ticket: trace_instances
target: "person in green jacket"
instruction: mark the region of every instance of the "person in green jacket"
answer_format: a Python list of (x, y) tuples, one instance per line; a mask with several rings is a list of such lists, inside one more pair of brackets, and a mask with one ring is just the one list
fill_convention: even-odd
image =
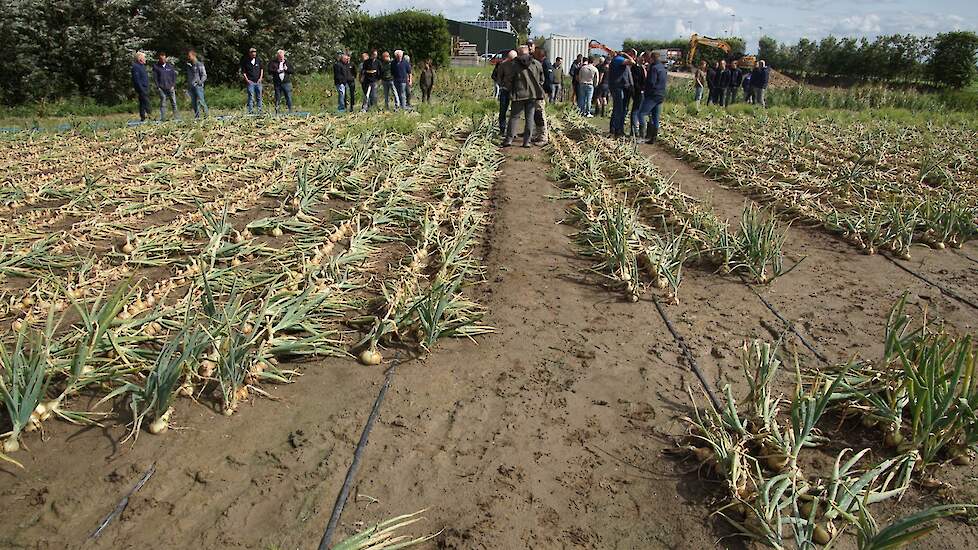
[(512, 104), (512, 110), (510, 115), (508, 132), (502, 144), (503, 147), (511, 146), (521, 112), (525, 122), (522, 147), (529, 148), (534, 129), (534, 115), (537, 102), (544, 98), (544, 75), (541, 63), (530, 56), (528, 46), (521, 46), (518, 51), (517, 58), (512, 61), (514, 65), (508, 87)]

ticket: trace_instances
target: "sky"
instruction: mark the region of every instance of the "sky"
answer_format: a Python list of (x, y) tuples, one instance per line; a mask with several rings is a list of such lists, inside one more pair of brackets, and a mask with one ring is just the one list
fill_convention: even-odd
[[(688, 37), (691, 32), (713, 37), (740, 36), (746, 38), (748, 51), (756, 51), (757, 40), (762, 34), (772, 36), (780, 42), (796, 43), (801, 37), (817, 40), (829, 35), (867, 37), (893, 33), (928, 35), (954, 30), (978, 30), (978, 0), (625, 0), (530, 0), (531, 15), (531, 36), (559, 34), (599, 40), (614, 48), (620, 47), (625, 38), (649, 38), (662, 39)], [(482, 0), (365, 0), (364, 9), (373, 14), (407, 8), (424, 9), (457, 20), (477, 20)]]

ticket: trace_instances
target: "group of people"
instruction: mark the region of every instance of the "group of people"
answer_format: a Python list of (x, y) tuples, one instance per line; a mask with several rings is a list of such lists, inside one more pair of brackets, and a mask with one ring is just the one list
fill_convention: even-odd
[(738, 97), (742, 89), (743, 101), (766, 108), (765, 94), (769, 83), (769, 70), (764, 60), (760, 60), (753, 69), (747, 71), (740, 68), (737, 61), (719, 61), (709, 67), (706, 61), (701, 61), (699, 65), (694, 72), (694, 98), (698, 105), (702, 100), (705, 88), (707, 92), (707, 103), (722, 106), (728, 106), (738, 101)]
[[(340, 112), (353, 111), (356, 105), (356, 84), (359, 83), (363, 93), (362, 112), (377, 104), (377, 88), (383, 86), (385, 107), (390, 109), (392, 99), (394, 110), (410, 108), (414, 75), (409, 56), (400, 50), (395, 50), (393, 56), (385, 50), (381, 55), (375, 50), (361, 53), (361, 61), (355, 65), (347, 52), (339, 53), (333, 67), (333, 75), (337, 93), (337, 107)], [(250, 48), (240, 62), (240, 74), (244, 82), (247, 96), (246, 107), (249, 114), (261, 114), (264, 108), (263, 86), (269, 76), (274, 86), (274, 107), (277, 115), (283, 100), (289, 113), (293, 110), (292, 64), (286, 59), (285, 50), (278, 50), (274, 59), (268, 65), (263, 62), (255, 48)], [(165, 120), (168, 104), (173, 118), (179, 118), (176, 92), (177, 70), (164, 51), (157, 52), (157, 62), (152, 65), (152, 80), (160, 99), (160, 121)], [(186, 53), (184, 68), (188, 95), (196, 118), (209, 114), (205, 96), (206, 68), (193, 49)], [(131, 78), (138, 100), (140, 120), (145, 122), (150, 116), (151, 79), (146, 67), (146, 53), (137, 52), (131, 68)], [(435, 71), (432, 60), (428, 58), (419, 74), (422, 102), (430, 102), (435, 80)]]
[(639, 54), (634, 48), (626, 51), (616, 53), (611, 58), (578, 56), (569, 68), (569, 74), (574, 84), (574, 96), (580, 113), (587, 117), (593, 117), (596, 111), (599, 116), (604, 116), (609, 100), (612, 106), (610, 121), (610, 132), (613, 137), (622, 137), (626, 135), (626, 117), (630, 125), (629, 132), (632, 136), (644, 137), (648, 143), (655, 143), (658, 135), (662, 104), (665, 99), (668, 74), (657, 52), (646, 52)]
[[(333, 67), (334, 84), (337, 90), (338, 112), (355, 111), (356, 105), (356, 85), (359, 81), (363, 93), (362, 112), (377, 104), (377, 92), (378, 84), (383, 85), (385, 108), (390, 109), (392, 98), (394, 110), (411, 108), (412, 88), (414, 84), (414, 74), (410, 58), (401, 50), (395, 50), (392, 57), (387, 50), (378, 55), (378, 49), (370, 52), (362, 52), (359, 64), (353, 64), (350, 54), (340, 53)], [(427, 59), (422, 67), (418, 79), (422, 94), (422, 102), (429, 103), (435, 80), (435, 71), (432, 59)]]
[[(668, 76), (665, 68), (654, 51), (639, 55), (635, 50), (617, 53), (610, 59), (578, 56), (568, 70), (572, 83), (572, 97), (583, 116), (593, 117), (595, 108), (601, 116), (610, 97), (612, 105), (610, 132), (613, 137), (625, 137), (626, 116), (630, 121), (630, 133), (635, 136), (644, 136), (648, 143), (654, 143), (658, 134), (661, 107), (665, 97)], [(551, 65), (543, 48), (537, 48), (531, 41), (518, 49), (508, 51), (494, 69), (492, 75), (499, 104), (499, 131), (503, 138), (502, 146), (512, 146), (520, 119), (524, 118), (523, 147), (529, 147), (532, 142), (544, 146), (549, 140), (545, 103), (563, 99), (563, 60), (558, 56)]]
[(521, 116), (525, 122), (522, 137), (522, 147), (530, 147), (531, 143), (545, 145), (549, 142), (548, 126), (545, 109), (545, 101), (554, 99), (554, 78), (555, 66), (550, 63), (543, 48), (537, 48), (532, 40), (515, 50), (508, 51), (500, 62), (495, 65), (492, 74), (492, 79), (496, 86), (496, 93), (499, 104), (499, 131), (503, 139), (502, 146), (507, 147), (513, 143)]
[[(270, 75), (274, 86), (275, 112), (279, 112), (280, 102), (284, 100), (288, 111), (292, 112), (292, 66), (286, 58), (284, 50), (278, 50), (275, 59), (266, 65), (259, 59), (255, 48), (251, 48), (240, 64), (240, 71), (247, 88), (247, 109), (250, 114), (256, 109), (259, 113), (263, 110), (262, 88), (266, 75)], [(166, 104), (170, 105), (172, 118), (179, 118), (176, 93), (177, 69), (164, 52), (157, 52), (157, 62), (152, 65), (152, 78), (160, 99), (160, 121), (165, 120)], [(206, 68), (194, 50), (188, 50), (184, 65), (188, 95), (196, 118), (209, 114), (205, 96)], [(145, 121), (150, 117), (150, 78), (146, 68), (146, 56), (144, 52), (137, 52), (131, 68), (131, 78), (138, 100), (140, 120)]]

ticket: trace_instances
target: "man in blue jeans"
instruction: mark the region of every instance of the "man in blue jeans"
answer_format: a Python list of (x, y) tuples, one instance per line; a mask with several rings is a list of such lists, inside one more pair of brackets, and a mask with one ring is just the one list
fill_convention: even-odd
[(395, 100), (401, 109), (408, 109), (407, 101), (408, 87), (411, 81), (412, 73), (410, 62), (404, 58), (404, 52), (401, 50), (395, 50), (392, 66), (392, 70), (393, 80), (396, 92)]
[(631, 66), (632, 60), (622, 53), (618, 53), (612, 60), (609, 66), (607, 74), (608, 86), (611, 93), (613, 106), (610, 122), (610, 133), (612, 137), (623, 137), (625, 133), (625, 120), (627, 113), (627, 102), (631, 97), (633, 88)]
[(580, 67), (577, 72), (578, 106), (581, 115), (592, 119), (591, 106), (594, 92), (599, 80), (599, 74), (597, 69), (590, 58), (584, 58)]
[(258, 114), (261, 114), (263, 106), (262, 95), (262, 84), (264, 73), (264, 67), (261, 61), (257, 56), (257, 50), (254, 48), (250, 48), (248, 54), (241, 61), (240, 67), (242, 75), (246, 83), (247, 91), (247, 110), (248, 114), (253, 114), (253, 107), (257, 102), (257, 108)]
[(146, 121), (149, 115), (150, 105), (148, 94), (149, 88), (149, 78), (145, 66), (146, 59), (144, 52), (138, 52), (135, 56), (134, 62), (131, 67), (131, 77), (134, 88), (138, 98), (140, 121)]
[(186, 70), (188, 86), (188, 93), (191, 99), (191, 104), (195, 114), (195, 118), (200, 118), (202, 109), (205, 116), (209, 113), (204, 94), (204, 84), (207, 78), (206, 70), (204, 64), (198, 60), (195, 50), (190, 50), (187, 54)]
[(640, 123), (644, 127), (646, 117), (650, 117), (646, 132), (646, 143), (654, 144), (657, 138), (662, 104), (665, 98), (668, 74), (660, 60), (657, 52), (650, 52), (650, 61), (644, 86), (644, 99), (639, 113)]
[(291, 113), (293, 105), (291, 75), (294, 73), (292, 68), (285, 58), (285, 51), (280, 49), (276, 53), (276, 59), (271, 62), (269, 66), (269, 71), (272, 75), (275, 92), (275, 113), (279, 114), (280, 99), (284, 98), (289, 113)]
[(348, 57), (344, 52), (337, 55), (337, 60), (334, 64), (333, 68), (334, 84), (337, 90), (337, 108), (338, 112), (346, 112), (347, 94), (353, 92), (349, 89), (349, 84), (353, 79), (348, 62)]
[(509, 50), (504, 57), (494, 68), (492, 73), (492, 77), (498, 89), (497, 97), (499, 105), (498, 117), (499, 129), (500, 135), (505, 137), (507, 135), (510, 101), (509, 87), (511, 83), (514, 67), (513, 61), (517, 56), (516, 50)]
[(178, 118), (175, 88), (176, 78), (176, 72), (174, 66), (168, 62), (165, 52), (157, 52), (157, 62), (153, 67), (154, 80), (157, 87), (160, 99), (160, 121), (165, 120), (165, 110), (168, 100), (171, 105), (173, 119)]

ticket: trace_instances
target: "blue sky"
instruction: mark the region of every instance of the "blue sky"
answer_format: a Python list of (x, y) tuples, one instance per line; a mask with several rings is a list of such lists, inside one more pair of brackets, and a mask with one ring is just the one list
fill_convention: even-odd
[[(929, 35), (951, 30), (978, 30), (978, 0), (705, 0), (530, 0), (532, 18), (531, 33), (535, 35), (560, 34), (598, 39), (613, 47), (620, 47), (623, 38), (663, 38), (688, 37), (691, 31), (704, 35), (723, 37), (731, 31), (748, 39), (748, 50), (756, 50), (756, 41), (762, 32), (781, 41), (795, 42), (802, 37), (819, 39), (830, 34), (838, 36), (873, 36), (893, 33)], [(372, 13), (411, 7), (444, 14), (448, 18), (465, 20), (476, 19), (481, 8), (481, 0), (366, 0), (363, 8)]]

